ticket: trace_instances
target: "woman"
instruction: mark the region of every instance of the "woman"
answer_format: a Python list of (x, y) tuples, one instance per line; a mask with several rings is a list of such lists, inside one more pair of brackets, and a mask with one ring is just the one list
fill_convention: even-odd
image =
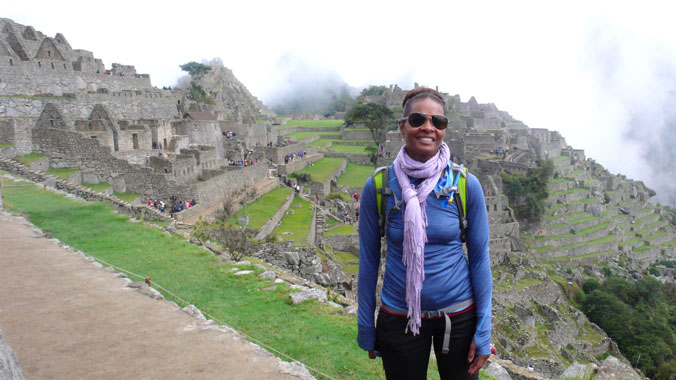
[[(373, 360), (377, 352), (381, 355), (387, 379), (426, 379), (431, 344), (434, 346), (441, 379), (476, 379), (490, 352), (492, 279), (489, 258), (489, 234), (485, 202), (480, 184), (474, 175), (468, 175), (466, 193), (468, 261), (463, 253), (456, 202), (449, 202), (448, 196), (437, 197), (435, 192), (452, 185), (453, 175), (449, 147), (442, 141), (449, 121), (445, 116), (445, 103), (441, 94), (429, 88), (417, 88), (408, 92), (403, 102), (404, 114), (398, 125), (405, 143), (389, 170), (388, 186), (395, 194), (386, 198), (387, 219), (386, 234), (387, 252), (385, 273), (381, 295), (382, 305), (374, 328), (375, 295), (381, 248), (378, 211), (373, 180), (366, 181), (361, 200), (361, 216), (359, 222), (360, 242), (358, 344)], [(394, 200), (403, 200), (403, 205), (397, 210)], [(450, 342), (443, 342), (450, 329)]]

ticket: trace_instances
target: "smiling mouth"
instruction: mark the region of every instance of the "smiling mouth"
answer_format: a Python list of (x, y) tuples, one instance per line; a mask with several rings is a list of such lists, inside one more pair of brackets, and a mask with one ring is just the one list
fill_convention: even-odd
[(434, 142), (434, 139), (430, 137), (418, 137), (417, 140), (425, 142)]

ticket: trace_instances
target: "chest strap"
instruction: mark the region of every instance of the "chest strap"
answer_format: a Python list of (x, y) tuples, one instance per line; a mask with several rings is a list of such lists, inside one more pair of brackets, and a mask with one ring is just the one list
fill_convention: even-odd
[[(467, 300), (457, 303), (436, 311), (421, 311), (421, 319), (426, 319), (445, 318), (445, 329), (442, 349), (442, 353), (446, 355), (449, 351), (449, 349), (451, 330), (451, 321), (448, 314), (456, 315), (472, 309), (467, 307), (474, 305), (474, 300), (471, 298)], [(391, 307), (384, 304), (382, 304), (380, 309), (390, 314), (407, 317), (408, 311)], [(456, 313), (453, 312), (459, 309), (463, 309)]]

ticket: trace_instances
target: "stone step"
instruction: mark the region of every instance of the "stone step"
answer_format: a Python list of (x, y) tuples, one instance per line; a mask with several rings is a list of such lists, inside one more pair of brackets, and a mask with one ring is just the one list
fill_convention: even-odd
[(637, 231), (640, 230), (653, 223), (659, 220), (660, 219), (660, 215), (656, 214), (652, 213), (654, 214), (648, 214), (643, 216), (643, 217), (635, 219), (632, 223), (631, 221), (633, 231)]
[(553, 258), (556, 257), (566, 257), (587, 255), (591, 253), (611, 250), (618, 251), (618, 242), (615, 235), (607, 235), (610, 239), (606, 239), (603, 237), (595, 240), (599, 240), (603, 239), (603, 241), (599, 241), (583, 239), (573, 245), (558, 247), (551, 246), (547, 249), (539, 248), (537, 253), (545, 257)]
[(611, 226), (606, 227), (586, 234), (579, 235), (573, 234), (567, 234), (550, 237), (537, 240), (538, 245), (548, 245), (556, 247), (563, 246), (576, 243), (582, 240), (580, 239), (592, 240), (600, 238), (607, 235), (611, 230)]

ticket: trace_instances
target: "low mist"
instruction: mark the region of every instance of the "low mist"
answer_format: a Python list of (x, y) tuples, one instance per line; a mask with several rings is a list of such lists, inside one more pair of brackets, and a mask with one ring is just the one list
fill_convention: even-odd
[(598, 94), (599, 112), (607, 112), (603, 116), (608, 122), (601, 126), (609, 136), (620, 135), (619, 139), (607, 139), (618, 141), (619, 145), (612, 144), (594, 148), (604, 150), (605, 157), (614, 157), (608, 167), (614, 172), (625, 174), (631, 178), (641, 180), (657, 192), (654, 201), (676, 207), (676, 52), (662, 40), (641, 38), (629, 30), (618, 30), (604, 25), (593, 32), (589, 40), (588, 66), (598, 83)]
[(289, 50), (280, 55), (272, 69), (268, 74), (264, 92), (261, 96), (262, 101), (280, 115), (299, 113), (315, 113), (325, 115), (331, 115), (344, 110), (346, 105), (357, 95), (358, 91), (348, 86), (337, 72), (333, 69), (311, 61), (295, 50)]

